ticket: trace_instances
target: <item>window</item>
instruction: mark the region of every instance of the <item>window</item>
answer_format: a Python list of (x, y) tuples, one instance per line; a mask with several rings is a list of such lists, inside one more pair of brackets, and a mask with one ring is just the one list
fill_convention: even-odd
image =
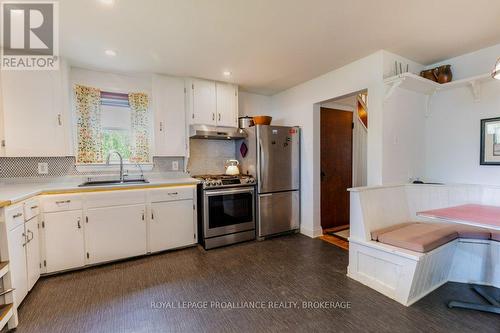
[[(77, 164), (103, 164), (109, 153), (115, 151), (121, 154), (125, 162), (134, 163), (151, 163), (150, 144), (150, 120), (149, 100), (147, 95), (143, 93), (114, 93), (77, 85), (75, 89), (75, 104), (77, 120)], [(118, 154), (111, 154), (111, 161), (115, 162), (119, 160)]]

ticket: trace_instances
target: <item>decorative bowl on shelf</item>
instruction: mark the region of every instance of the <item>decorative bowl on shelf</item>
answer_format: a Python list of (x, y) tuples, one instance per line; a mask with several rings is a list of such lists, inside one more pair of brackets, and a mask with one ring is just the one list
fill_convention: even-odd
[(421, 76), (432, 81), (437, 82), (441, 84), (447, 83), (452, 81), (452, 76), (451, 65), (443, 65), (438, 67), (431, 69), (424, 70), (420, 72), (420, 76)]
[(268, 116), (254, 116), (253, 119), (255, 125), (270, 125), (272, 120), (272, 117)]

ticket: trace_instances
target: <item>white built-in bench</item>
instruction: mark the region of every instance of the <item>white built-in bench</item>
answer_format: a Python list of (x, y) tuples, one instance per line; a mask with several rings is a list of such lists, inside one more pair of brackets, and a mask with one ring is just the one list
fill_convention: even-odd
[[(500, 187), (476, 185), (446, 185), (408, 184), (404, 185), (357, 188), (350, 190), (351, 200), (351, 216), (348, 276), (407, 306), (415, 302), (448, 281), (491, 285), (500, 288), (500, 234), (496, 231), (481, 230), (459, 225), (441, 224), (417, 216), (416, 212), (471, 203), (500, 206)], [(424, 236), (414, 237), (419, 234)]]

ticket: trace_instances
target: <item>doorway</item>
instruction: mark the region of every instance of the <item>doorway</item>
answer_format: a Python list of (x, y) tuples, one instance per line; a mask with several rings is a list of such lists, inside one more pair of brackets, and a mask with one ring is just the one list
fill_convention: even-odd
[(332, 235), (331, 242), (344, 248), (348, 246), (347, 239), (349, 235), (350, 202), (349, 187), (366, 186), (366, 146), (368, 122), (368, 110), (366, 106), (367, 92), (362, 92), (320, 103), (320, 146), (321, 174), (320, 178), (321, 190), (321, 225), (324, 235)]

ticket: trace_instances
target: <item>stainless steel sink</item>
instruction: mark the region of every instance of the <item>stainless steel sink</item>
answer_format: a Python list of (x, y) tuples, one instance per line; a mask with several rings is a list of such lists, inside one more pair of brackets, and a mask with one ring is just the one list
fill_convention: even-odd
[(122, 181), (118, 180), (102, 180), (88, 181), (83, 183), (78, 186), (80, 187), (103, 186), (109, 186), (139, 184), (144, 184), (149, 183), (149, 181), (145, 179), (126, 179)]

